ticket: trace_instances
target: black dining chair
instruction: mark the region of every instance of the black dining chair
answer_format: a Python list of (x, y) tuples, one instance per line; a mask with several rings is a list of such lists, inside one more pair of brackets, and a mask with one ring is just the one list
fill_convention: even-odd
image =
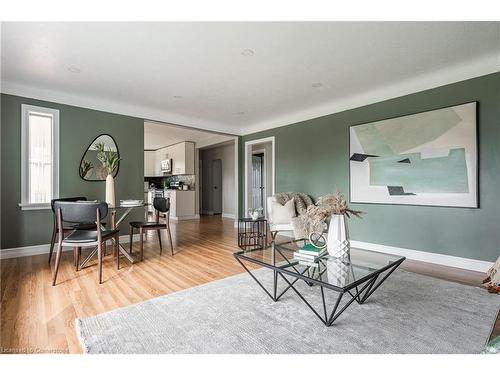
[[(147, 231), (152, 230), (156, 230), (160, 247), (160, 256), (162, 253), (161, 230), (167, 230), (169, 238), (172, 256), (174, 255), (174, 251), (169, 222), (170, 206), (170, 198), (155, 197), (153, 201), (153, 206), (156, 212), (154, 222), (147, 222), (133, 221), (129, 223), (130, 247), (129, 251), (132, 253), (132, 241), (134, 229), (135, 228), (139, 229), (140, 237), (140, 254), (141, 262), (143, 259), (143, 234)], [(160, 217), (160, 213), (165, 214), (165, 223), (160, 223), (159, 219)]]
[[(102, 230), (100, 221), (108, 215), (108, 205), (104, 202), (80, 201), (82, 202), (60, 201), (55, 201), (54, 208), (56, 213), (59, 238), (56, 256), (55, 269), (53, 274), (52, 285), (56, 284), (57, 275), (63, 246), (73, 246), (76, 268), (78, 272), (82, 247), (97, 247), (98, 261), (98, 274), (99, 284), (102, 284), (102, 272), (103, 244), (108, 240), (114, 239), (115, 246), (119, 246), (119, 230)], [(68, 223), (77, 227), (68, 234), (64, 229), (63, 223)], [(93, 228), (82, 229), (82, 225), (87, 225), (93, 222)], [(118, 265), (119, 257), (117, 257), (117, 267)]]
[[(57, 222), (56, 211), (55, 213), (54, 203), (58, 201), (76, 202), (79, 201), (87, 201), (87, 198), (82, 196), (83, 197), (73, 197), (53, 199), (51, 201), (51, 207), (53, 214), (53, 230), (51, 239), (51, 243), (49, 253), (48, 263), (50, 264), (53, 253), (54, 246), (56, 241), (58, 231)], [(96, 227), (94, 223), (81, 224), (73, 225), (72, 224), (63, 222), (63, 227), (65, 232), (72, 231), (76, 229), (92, 229)], [(107, 224), (103, 222), (101, 223), (104, 227)]]
[[(50, 264), (56, 239), (58, 233), (57, 218), (56, 212), (54, 206), (55, 202), (62, 201), (72, 202), (81, 201), (87, 201), (87, 198), (82, 196), (83, 197), (73, 197), (53, 199), (51, 201), (51, 207), (53, 214), (53, 228), (49, 253), (48, 263)], [(63, 230), (66, 232), (76, 229), (75, 225), (68, 224), (63, 222)], [(90, 224), (93, 226), (95, 224)]]

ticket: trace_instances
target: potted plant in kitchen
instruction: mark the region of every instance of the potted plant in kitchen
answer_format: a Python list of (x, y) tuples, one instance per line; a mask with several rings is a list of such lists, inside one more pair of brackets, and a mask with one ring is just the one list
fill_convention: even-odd
[(121, 159), (119, 156), (117, 151), (113, 151), (110, 149), (106, 150), (104, 143), (95, 143), (95, 149), (97, 152), (97, 159), (100, 161), (107, 172), (106, 183), (106, 196), (105, 201), (111, 206), (115, 206), (115, 200), (114, 179), (113, 174), (118, 166), (118, 164)]

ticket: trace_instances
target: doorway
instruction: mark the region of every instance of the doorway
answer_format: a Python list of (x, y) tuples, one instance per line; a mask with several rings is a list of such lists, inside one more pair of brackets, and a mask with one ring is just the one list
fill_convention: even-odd
[(200, 179), (199, 177), (200, 194), (199, 198), (200, 214), (205, 215), (219, 215), (223, 218), (230, 219), (235, 219), (237, 215), (237, 209), (236, 198), (237, 200), (236, 179), (238, 178), (236, 161), (238, 149), (235, 141), (216, 144), (206, 147), (200, 149), (199, 155)]
[(251, 183), (252, 187), (252, 195), (251, 208), (264, 210), (265, 202), (265, 152), (258, 151), (258, 152), (252, 154), (252, 179)]
[(244, 191), (245, 203), (245, 217), (250, 209), (262, 209), (264, 214), (267, 218), (267, 198), (275, 194), (275, 144), (274, 137), (266, 138), (245, 142), (245, 187)]
[(214, 215), (222, 214), (222, 159), (216, 159), (212, 161), (212, 209)]

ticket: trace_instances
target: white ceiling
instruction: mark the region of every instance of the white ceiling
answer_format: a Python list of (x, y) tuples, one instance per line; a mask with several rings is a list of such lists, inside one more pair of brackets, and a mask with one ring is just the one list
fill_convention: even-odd
[[(172, 23), (2, 23), (2, 92), (127, 114), (144, 118), (236, 134), (242, 134), (299, 121), (476, 76), (500, 70), (500, 22), (346, 22)], [(247, 49), (253, 50), (253, 56), (244, 56), (241, 52)], [(70, 72), (67, 68), (77, 68), (79, 73)], [(311, 87), (320, 81), (322, 87)]]
[(148, 121), (144, 121), (144, 150), (154, 150), (181, 142), (186, 141), (194, 142), (197, 148), (205, 147), (233, 140), (233, 136), (211, 133), (206, 131), (202, 131), (190, 128), (181, 127), (170, 124), (157, 123)]

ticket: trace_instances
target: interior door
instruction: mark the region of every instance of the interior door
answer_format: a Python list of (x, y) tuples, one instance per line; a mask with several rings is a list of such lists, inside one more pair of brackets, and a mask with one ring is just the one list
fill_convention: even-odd
[(264, 209), (265, 192), (264, 181), (264, 154), (252, 154), (252, 197), (251, 208), (257, 209), (259, 208)]
[(222, 159), (216, 159), (212, 161), (212, 210), (214, 214), (221, 214), (222, 212)]

